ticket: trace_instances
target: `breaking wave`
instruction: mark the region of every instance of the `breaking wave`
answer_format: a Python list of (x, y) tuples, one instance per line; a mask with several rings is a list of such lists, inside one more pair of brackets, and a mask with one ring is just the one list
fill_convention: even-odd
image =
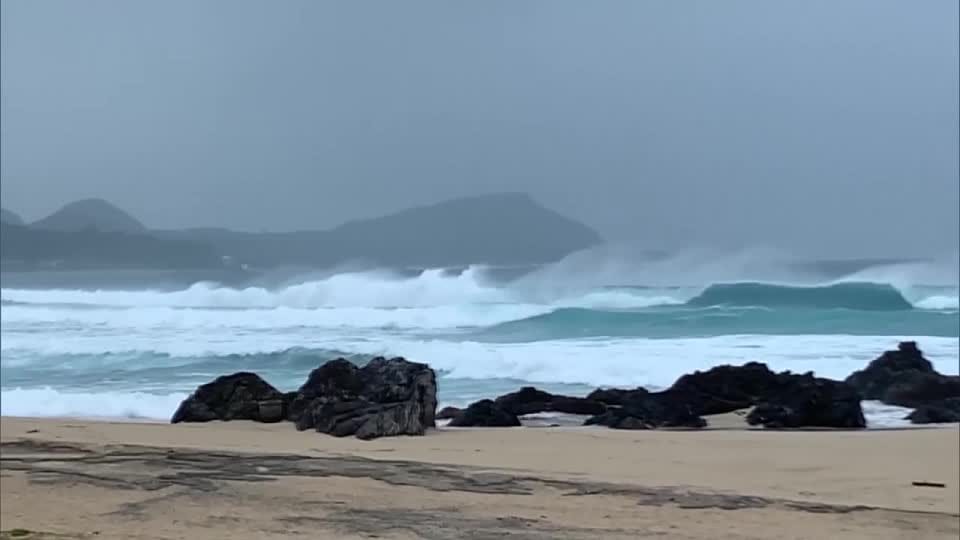
[(840, 283), (816, 286), (797, 286), (750, 282), (744, 283), (713, 284), (686, 303), (691, 306), (726, 306), (749, 307), (794, 307), (824, 309), (848, 309), (868, 311), (884, 311), (907, 310), (915, 307), (897, 289), (888, 284), (866, 283)]

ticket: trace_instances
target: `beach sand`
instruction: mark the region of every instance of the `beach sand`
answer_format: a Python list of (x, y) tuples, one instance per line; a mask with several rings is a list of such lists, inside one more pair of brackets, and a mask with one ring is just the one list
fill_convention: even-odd
[[(727, 428), (698, 431), (617, 431), (598, 428), (439, 429), (425, 436), (383, 439), (367, 442), (296, 431), (288, 424), (221, 423), (178, 425), (7, 417), (1, 421), (2, 463), (0, 490), (0, 538), (34, 530), (22, 538), (169, 539), (350, 538), (423, 539), (627, 539), (644, 538), (715, 539), (958, 538), (960, 531), (960, 430), (956, 427), (905, 430), (768, 432), (737, 429), (735, 417), (712, 423)], [(945, 487), (913, 486), (916, 481), (942, 483)]]

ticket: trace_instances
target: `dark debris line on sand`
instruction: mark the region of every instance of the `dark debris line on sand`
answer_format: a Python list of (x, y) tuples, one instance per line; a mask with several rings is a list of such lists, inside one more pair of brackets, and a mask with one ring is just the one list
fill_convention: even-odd
[(99, 448), (83, 445), (56, 445), (25, 439), (0, 444), (0, 470), (25, 472), (35, 482), (48, 484), (77, 483), (124, 490), (157, 491), (170, 487), (180, 487), (189, 492), (216, 492), (228, 482), (272, 482), (284, 477), (328, 477), (367, 478), (398, 486), (409, 486), (440, 492), (454, 491), (489, 494), (529, 495), (546, 488), (562, 491), (565, 496), (615, 495), (636, 498), (638, 504), (648, 506), (672, 505), (683, 508), (713, 508), (729, 510), (772, 507), (819, 513), (845, 513), (875, 510), (886, 510), (914, 514), (919, 512), (854, 505), (832, 505), (784, 499), (698, 491), (687, 488), (665, 486), (651, 487), (597, 482), (553, 479), (467, 466), (451, 466), (409, 461), (371, 459), (353, 456), (306, 456), (291, 454), (263, 454), (121, 445)]
[[(265, 454), (131, 446), (96, 447), (22, 440), (0, 443), (0, 474), (24, 474), (31, 483), (66, 487), (81, 485), (148, 494), (145, 499), (131, 495), (131, 501), (102, 516), (104, 520), (141, 521), (157, 509), (215, 499), (229, 506), (242, 484), (279, 482), (284, 478), (316, 478), (322, 486), (322, 479), (338, 477), (375, 480), (391, 486), (413, 487), (438, 492), (459, 492), (520, 497), (538, 494), (567, 497), (603, 497), (606, 505), (612, 497), (626, 499), (627, 505), (697, 510), (735, 511), (769, 508), (782, 511), (819, 514), (869, 513), (871, 520), (880, 519), (909, 533), (915, 522), (935, 520), (946, 531), (954, 531), (960, 515), (820, 503), (695, 490), (688, 487), (661, 486), (657, 487), (537, 477), (526, 473), (414, 462), (373, 460), (352, 456), (321, 457), (284, 454)], [(299, 490), (291, 506), (268, 522), (250, 523), (263, 532), (286, 534), (294, 530), (316, 534), (355, 534), (378, 536), (404, 530), (419, 538), (433, 540), (474, 539), (581, 540), (637, 538), (643, 530), (608, 527), (582, 527), (561, 525), (545, 514), (533, 519), (510, 515), (492, 516), (451, 507), (407, 507), (400, 501), (395, 505), (369, 507), (334, 499), (325, 494)], [(220, 519), (236, 525), (239, 517), (213, 515), (191, 527), (217, 527)], [(84, 534), (76, 537), (36, 536), (41, 539), (90, 537)]]

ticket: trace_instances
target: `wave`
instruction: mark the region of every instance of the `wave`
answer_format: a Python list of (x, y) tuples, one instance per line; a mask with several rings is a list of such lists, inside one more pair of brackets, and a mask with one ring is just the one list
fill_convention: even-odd
[(746, 283), (728, 283), (711, 285), (698, 295), (686, 303), (691, 306), (727, 306), (750, 307), (793, 307), (827, 309), (848, 309), (870, 311), (883, 311), (908, 310), (914, 307), (897, 289), (888, 284), (866, 283), (841, 283), (817, 286), (798, 286), (751, 282)]
[(251, 308), (274, 308), (279, 307), (298, 308), (391, 307), (421, 307), (483, 303), (505, 303), (513, 300), (506, 290), (486, 283), (482, 267), (471, 267), (459, 274), (452, 274), (442, 269), (427, 270), (412, 278), (382, 271), (343, 273), (320, 279), (273, 289), (254, 287), (239, 289), (220, 286), (214, 283), (201, 282), (179, 291), (144, 290), (136, 291), (114, 290), (78, 290), (56, 289), (52, 290), (4, 289), (2, 293), (4, 302), (39, 304), (63, 304), (114, 307)]
[[(601, 386), (667, 385), (684, 373), (725, 363), (741, 363), (752, 360), (768, 362), (774, 369), (812, 370), (826, 377), (843, 378), (904, 338), (916, 340), (939, 371), (950, 374), (957, 373), (958, 340), (954, 337), (936, 337), (906, 334), (895, 336), (795, 335), (736, 335), (658, 340), (614, 339), (570, 339), (510, 343), (467, 341), (388, 339), (331, 342), (307, 348), (264, 344), (254, 337), (223, 346), (217, 343), (193, 343), (184, 348), (169, 342), (152, 344), (150, 349), (126, 350), (105, 339), (81, 353), (64, 352), (75, 349), (69, 342), (61, 350), (39, 343), (32, 347), (4, 351), (3, 388), (41, 384), (79, 386), (85, 391), (119, 389), (112, 386), (134, 382), (140, 391), (188, 391), (218, 375), (234, 371), (257, 371), (282, 390), (297, 388), (311, 369), (330, 359), (343, 355), (359, 363), (373, 356), (402, 356), (431, 365), (446, 379), (509, 379), (539, 383), (562, 383)], [(234, 345), (244, 346), (249, 353), (233, 354)]]
[(938, 295), (933, 295), (914, 302), (914, 306), (920, 309), (931, 310), (957, 310), (960, 306), (960, 296)]
[[(70, 332), (130, 332), (149, 342), (169, 333), (226, 330), (265, 333), (269, 331), (297, 332), (302, 344), (312, 344), (310, 330), (425, 333), (478, 332), (489, 329), (486, 339), (522, 340), (612, 336), (655, 337), (704, 336), (725, 333), (813, 333), (957, 335), (955, 320), (911, 314), (899, 321), (876, 313), (886, 312), (927, 311), (956, 316), (958, 300), (956, 288), (914, 286), (908, 290), (881, 283), (847, 282), (807, 285), (754, 282), (720, 283), (707, 286), (629, 286), (581, 288), (525, 279), (508, 283), (492, 283), (483, 267), (470, 267), (458, 274), (442, 269), (427, 270), (413, 276), (384, 272), (346, 272), (274, 289), (255, 287), (236, 289), (203, 282), (178, 291), (142, 290), (43, 290), (3, 289), (0, 317), (4, 326), (3, 350), (26, 334), (56, 323), (61, 337)], [(768, 317), (755, 313), (712, 309), (719, 306), (734, 308), (800, 309), (784, 316)], [(805, 309), (835, 310), (839, 308), (861, 312), (859, 320), (830, 313), (815, 317), (801, 312)]]
[(413, 277), (383, 271), (349, 272), (275, 288), (256, 287), (230, 288), (207, 282), (197, 283), (185, 289), (172, 291), (156, 290), (3, 289), (0, 303), (5, 308), (24, 306), (43, 306), (65, 308), (163, 308), (226, 309), (424, 308), (442, 306), (506, 304), (531, 304), (558, 308), (573, 307), (601, 309), (639, 308), (687, 303), (694, 306), (712, 305), (873, 309), (908, 309), (914, 305), (928, 309), (955, 309), (957, 305), (956, 287), (942, 287), (927, 294), (914, 293), (916, 286), (893, 282), (903, 280), (901, 274), (874, 272), (876, 276), (889, 278), (893, 281), (851, 281), (847, 279), (824, 283), (747, 281), (710, 283), (706, 286), (675, 285), (610, 287), (609, 283), (587, 286), (551, 281), (551, 276), (540, 276), (541, 282), (529, 276), (511, 283), (495, 283), (487, 277), (488, 269), (474, 266), (456, 274), (444, 269), (426, 270)]
[[(31, 348), (7, 349), (1, 363), (4, 369), (29, 368), (32, 376), (43, 374), (50, 377), (57, 377), (61, 372), (70, 372), (70, 381), (76, 385), (108, 385), (110, 381), (103, 378), (103, 370), (109, 370), (120, 376), (128, 372), (173, 375), (169, 380), (193, 380), (199, 375), (218, 374), (230, 370), (237, 371), (263, 369), (301, 370), (305, 373), (328, 360), (341, 357), (362, 364), (377, 355), (343, 351), (335, 348), (315, 347), (294, 347), (257, 350), (246, 352), (211, 351), (198, 348), (191, 350), (113, 350), (103, 347), (86, 352), (65, 352), (47, 348)], [(4, 386), (20, 384), (17, 373), (12, 371), (4, 374), (3, 382)], [(47, 360), (51, 365), (38, 362), (38, 357)], [(202, 373), (197, 372), (198, 367), (204, 368)]]
[(58, 323), (96, 328), (104, 326), (140, 330), (165, 328), (196, 329), (200, 328), (213, 329), (239, 328), (251, 330), (277, 330), (293, 328), (338, 329), (422, 330), (435, 331), (484, 327), (508, 321), (526, 318), (550, 311), (552, 307), (523, 304), (486, 304), (408, 308), (370, 308), (364, 307), (303, 309), (286, 307), (242, 309), (215, 309), (158, 307), (106, 309), (75, 308), (65, 309), (60, 306), (22, 305), (4, 306), (0, 318), (4, 325), (29, 325)]
[(3, 390), (0, 396), (0, 416), (40, 417), (124, 418), (134, 420), (165, 420), (170, 418), (182, 400), (187, 397), (187, 393), (174, 393), (156, 394), (144, 392), (81, 392), (63, 391), (47, 387), (42, 388)]
[(856, 312), (848, 310), (799, 310), (787, 316), (772, 315), (768, 307), (693, 308), (689, 306), (634, 311), (609, 311), (575, 308), (561, 309), (519, 320), (505, 322), (478, 331), (476, 335), (492, 341), (528, 341), (571, 338), (651, 338), (655, 339), (749, 334), (763, 335), (843, 334), (852, 336), (887, 335), (921, 335), (952, 337), (960, 336), (960, 319), (955, 311), (929, 310)]

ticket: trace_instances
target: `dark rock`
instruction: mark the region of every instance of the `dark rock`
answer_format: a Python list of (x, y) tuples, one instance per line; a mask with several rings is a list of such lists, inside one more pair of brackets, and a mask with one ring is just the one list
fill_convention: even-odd
[(602, 425), (616, 429), (649, 429), (665, 427), (677, 427), (700, 428), (707, 426), (707, 422), (695, 412), (689, 404), (683, 402), (678, 395), (668, 392), (649, 393), (645, 392), (637, 392), (624, 401), (621, 407), (611, 408), (605, 412), (587, 419), (584, 425)]
[(768, 368), (764, 363), (751, 362), (740, 366), (721, 365), (703, 372), (699, 371), (681, 376), (669, 389), (679, 400), (689, 404), (698, 415), (709, 415), (726, 413), (750, 407), (780, 391), (783, 385), (782, 377)]
[(198, 387), (196, 391), (183, 401), (171, 419), (171, 423), (188, 422), (204, 422), (216, 420), (251, 420), (265, 422), (275, 422), (281, 420), (284, 416), (286, 405), (285, 395), (254, 373), (240, 372), (231, 375), (221, 376), (211, 382)]
[(268, 423), (279, 422), (285, 419), (285, 403), (283, 399), (262, 400), (258, 402), (259, 420), (262, 422)]
[(855, 387), (865, 399), (878, 400), (883, 400), (889, 387), (902, 378), (903, 374), (928, 373), (936, 373), (931, 363), (923, 357), (922, 353), (915, 342), (901, 342), (896, 351), (886, 351), (881, 356), (870, 362), (866, 368), (855, 372), (847, 377), (845, 381)]
[(522, 387), (519, 391), (506, 394), (498, 397), (494, 400), (497, 406), (506, 411), (517, 416), (547, 411), (554, 396), (547, 392), (531, 387)]
[(427, 365), (410, 362), (402, 358), (385, 359), (379, 356), (361, 368), (344, 359), (333, 360), (312, 371), (289, 405), (288, 419), (294, 422), (298, 430), (313, 429), (336, 436), (355, 436), (362, 439), (399, 435), (422, 435), (428, 427), (435, 427), (436, 395), (436, 381), (434, 372)]
[(604, 425), (620, 429), (648, 429), (662, 427), (681, 427), (698, 428), (706, 425), (703, 415), (720, 414), (750, 407), (763, 400), (777, 394), (784, 386), (784, 375), (774, 373), (764, 364), (752, 362), (741, 366), (718, 366), (703, 372), (699, 371), (682, 376), (667, 390), (660, 392), (649, 392), (641, 388), (630, 390), (607, 389), (594, 391), (587, 397), (609, 404), (620, 404), (620, 408), (610, 410), (588, 420), (587, 424)]
[(756, 406), (747, 416), (747, 422), (751, 425), (762, 425), (769, 428), (827, 427), (836, 428), (865, 428), (866, 424), (860, 403), (862, 397), (853, 386), (844, 382), (818, 378), (809, 373), (804, 375), (780, 374), (783, 385), (778, 394), (771, 396)]
[(953, 423), (960, 422), (960, 398), (950, 398), (933, 402), (918, 407), (906, 417), (914, 424), (947, 423)]
[(299, 429), (305, 429), (312, 426), (305, 424), (301, 427), (300, 421), (306, 408), (316, 399), (322, 397), (333, 399), (354, 399), (358, 397), (363, 387), (363, 382), (360, 375), (360, 369), (353, 363), (343, 358), (339, 358), (327, 362), (311, 372), (306, 381), (295, 394), (294, 398), (290, 402), (288, 419), (296, 423)]
[(601, 414), (609, 408), (603, 403), (585, 398), (562, 396), (555, 396), (550, 405), (550, 410), (554, 412), (579, 415), (594, 415)]
[(597, 389), (587, 395), (586, 399), (603, 403), (609, 405), (621, 406), (624, 402), (637, 394), (645, 394), (649, 393), (646, 389), (638, 387), (637, 389), (631, 390), (613, 388), (605, 389)]
[(960, 411), (955, 404), (960, 401), (960, 376), (950, 376), (941, 374), (935, 371), (931, 363), (925, 358), (915, 342), (900, 342), (896, 351), (887, 351), (873, 361), (864, 369), (851, 374), (845, 381), (858, 389), (865, 399), (876, 399), (888, 404), (918, 409), (907, 417), (914, 423), (926, 423), (951, 422), (960, 415)]
[(751, 407), (755, 408), (748, 417), (750, 423), (776, 427), (832, 427), (853, 428), (866, 427), (860, 403), (860, 395), (852, 386), (842, 382), (816, 378), (811, 374), (775, 373), (762, 363), (751, 362), (740, 366), (724, 365), (682, 376), (668, 389), (662, 392), (599, 390), (591, 394), (593, 398), (609, 402), (620, 402), (622, 406), (590, 418), (586, 424), (597, 424), (622, 429), (647, 429), (663, 427), (704, 427), (706, 423), (702, 416), (726, 413)]
[(519, 391), (503, 395), (495, 399), (495, 403), (502, 409), (514, 415), (518, 416), (543, 412), (558, 412), (570, 414), (595, 415), (604, 412), (607, 407), (603, 403), (587, 398), (572, 397), (552, 394), (532, 387), (523, 387)]
[(445, 407), (436, 414), (435, 418), (438, 420), (450, 419), (454, 418), (460, 414), (463, 410), (459, 408), (455, 407)]
[(505, 410), (492, 400), (486, 399), (474, 403), (470, 405), (452, 420), (449, 425), (455, 427), (512, 427), (522, 425), (516, 415)]
[[(751, 407), (760, 401), (778, 392), (783, 384), (781, 375), (770, 370), (764, 363), (751, 362), (740, 366), (721, 365), (703, 372), (699, 371), (681, 376), (671, 387), (656, 399), (661, 401), (668, 396), (671, 403), (681, 403), (690, 407), (696, 415), (705, 415), (720, 414)], [(641, 387), (634, 390), (600, 389), (591, 393), (587, 398), (611, 405), (623, 405), (628, 402), (640, 399), (645, 395), (653, 395)]]
[(933, 372), (924, 372), (910, 371), (903, 373), (887, 388), (882, 397), (882, 401), (889, 404), (907, 407), (917, 407), (951, 398), (960, 398), (960, 376), (948, 376)]

